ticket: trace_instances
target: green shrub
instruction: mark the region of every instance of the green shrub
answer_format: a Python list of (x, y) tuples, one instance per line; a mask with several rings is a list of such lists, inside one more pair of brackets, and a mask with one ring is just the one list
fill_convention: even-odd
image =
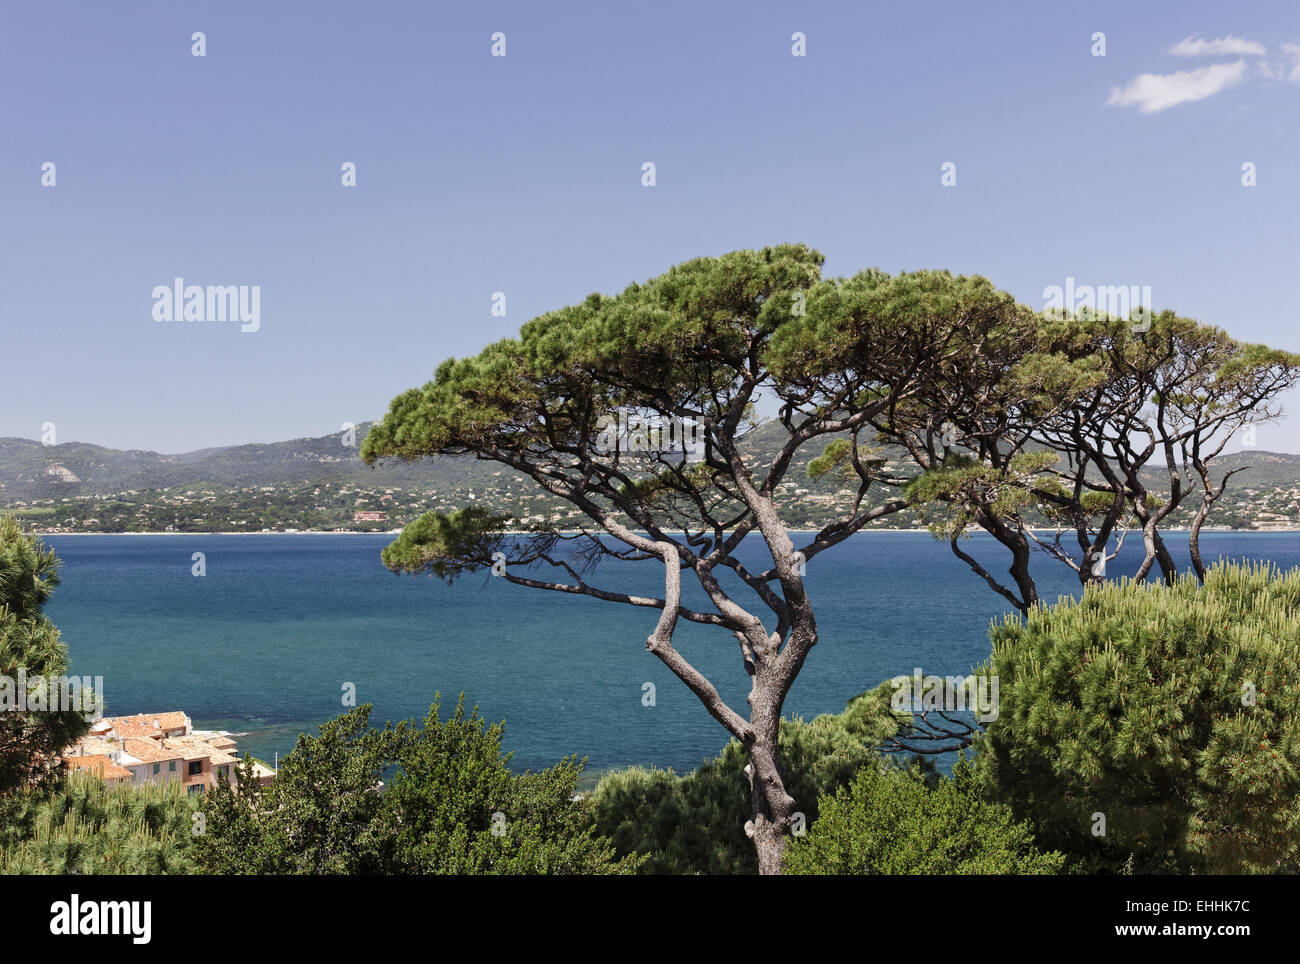
[(1208, 572), (1203, 588), (1188, 576), (1175, 585), (1111, 583), (1089, 588), (1081, 601), (1066, 600), (993, 625), (993, 654), (985, 670), (1000, 680), (1000, 716), (988, 728), (975, 765), (987, 790), (1012, 806), (1018, 817), (1031, 819), (1040, 842), (1078, 856), (1089, 871), (1228, 873), (1294, 870), (1300, 861), (1300, 569), (1281, 575), (1267, 565), (1217, 565)]
[(390, 872), (418, 874), (622, 874), (635, 872), (640, 860), (634, 855), (618, 859), (609, 843), (594, 832), (591, 804), (575, 792), (584, 764), (572, 757), (539, 772), (514, 773), (506, 767), (511, 755), (501, 752), (504, 724), (486, 724), (476, 711), (466, 715), (463, 697), (447, 720), (440, 721), (436, 701), (422, 728), (409, 730), (398, 757), (399, 770), (384, 798), (384, 815), (393, 838)]
[(256, 786), (249, 759), (239, 771), (238, 794), (221, 782), (202, 804), (208, 832), (196, 841), (196, 855), (203, 872), (230, 874), (598, 874), (634, 872), (638, 858), (618, 859), (607, 842), (594, 834), (590, 803), (575, 797), (582, 764), (571, 758), (538, 773), (513, 774), (501, 747), (504, 725), (486, 723), (476, 711), (466, 714), (463, 699), (445, 722), (436, 699), (422, 727), (408, 722), (378, 730), (369, 726), (367, 704), (321, 726), (319, 737), (301, 736), (268, 789)]
[(805, 835), (795, 837), (786, 855), (786, 872), (797, 874), (958, 874), (1053, 874), (1062, 872), (1065, 859), (1060, 853), (1037, 850), (1029, 824), (1015, 821), (1008, 807), (982, 800), (965, 762), (958, 762), (952, 779), (928, 777), (916, 768), (908, 771), (869, 765), (861, 769), (850, 784), (820, 802), (820, 814)]
[(108, 786), (93, 773), (67, 773), (61, 785), (47, 793), (32, 793), (7, 802), (0, 838), (0, 872), (7, 874), (183, 874), (195, 871), (189, 848), (192, 841), (194, 806), (178, 785)]

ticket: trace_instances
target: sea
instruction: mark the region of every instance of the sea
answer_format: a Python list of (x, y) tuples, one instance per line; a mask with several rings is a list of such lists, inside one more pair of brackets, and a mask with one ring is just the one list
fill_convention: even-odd
[[(511, 768), (538, 770), (572, 754), (587, 760), (586, 785), (603, 771), (635, 765), (691, 770), (723, 748), (729, 737), (689, 690), (645, 648), (659, 611), (514, 585), (485, 573), (463, 576), (450, 585), (430, 576), (396, 575), (383, 568), (379, 555), (392, 534), (54, 535), (44, 537), (62, 559), (62, 582), (46, 608), (69, 648), (72, 675), (102, 677), (108, 715), (184, 710), (198, 728), (229, 730), (243, 751), (275, 764), (300, 737), (357, 704), (369, 703), (372, 723), (424, 718), (439, 693), (445, 717), (461, 695), (489, 721), (504, 721)], [(819, 638), (784, 705), (788, 717), (840, 712), (850, 698), (898, 674), (966, 675), (989, 656), (989, 623), (1011, 612), (1010, 606), (927, 532), (863, 532), (808, 561), (805, 579), (818, 619)], [(743, 715), (749, 687), (737, 642), (726, 630), (681, 622), (674, 643)], [(1268, 560), (1285, 569), (1300, 566), (1300, 533), (1203, 532), (1204, 558)], [(612, 562), (587, 576), (592, 586), (661, 597), (662, 569), (655, 563)], [(1059, 562), (1038, 554), (1034, 563), (1043, 599), (1080, 592), (1076, 574)], [(992, 538), (976, 534), (964, 547), (992, 571), (1004, 574), (1009, 560)], [(1110, 578), (1132, 574), (1141, 560), (1140, 540), (1133, 539), (1106, 568)], [(768, 558), (762, 541), (751, 536), (737, 554), (755, 570)], [(1179, 565), (1187, 566), (1186, 533), (1167, 537)], [(704, 596), (686, 575), (685, 603), (706, 609)], [(741, 602), (758, 604), (733, 582)]]

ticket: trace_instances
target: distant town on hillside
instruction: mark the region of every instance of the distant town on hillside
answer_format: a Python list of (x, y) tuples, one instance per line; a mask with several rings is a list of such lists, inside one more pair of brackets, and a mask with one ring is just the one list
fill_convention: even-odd
[[(42, 533), (390, 531), (425, 513), (479, 504), (512, 517), (521, 525), (579, 523), (577, 510), (540, 490), (531, 480), (496, 464), (457, 457), (438, 457), (418, 463), (384, 463), (369, 468), (360, 459), (359, 446), (369, 426), (363, 422), (354, 429), (314, 438), (207, 449), (180, 455), (114, 449), (78, 442), (48, 445), (28, 439), (0, 438), (0, 506)], [(1221, 457), (1214, 476), (1241, 467), (1210, 517), (1209, 526), (1248, 530), (1300, 529), (1300, 456), (1252, 450)], [(843, 480), (830, 475), (814, 480), (807, 475), (808, 462), (821, 451), (810, 449), (801, 453), (780, 490), (783, 518), (791, 527), (817, 527), (831, 521), (852, 495)], [(768, 460), (785, 432), (771, 422), (753, 431), (745, 442), (756, 461)], [(877, 529), (915, 528), (924, 524), (913, 511), (903, 511), (877, 520)], [(882, 471), (905, 476), (911, 469), (898, 452), (885, 448)], [(1169, 520), (1167, 529), (1187, 525), (1199, 499), (1195, 492)], [(867, 502), (897, 498), (897, 489), (877, 484)], [(1168, 491), (1157, 468), (1147, 470), (1152, 491)]]

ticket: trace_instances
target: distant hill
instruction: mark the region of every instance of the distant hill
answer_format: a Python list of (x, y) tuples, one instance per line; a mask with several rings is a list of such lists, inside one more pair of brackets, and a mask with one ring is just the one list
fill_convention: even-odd
[[(356, 428), (356, 445), (345, 446), (343, 433), (271, 443), (212, 448), (176, 455), (75, 443), (47, 446), (28, 439), (0, 438), (0, 504), (56, 531), (146, 531), (177, 530), (350, 527), (360, 511), (383, 510), (384, 518), (370, 525), (381, 528), (403, 524), (426, 510), (445, 511), (474, 502), (522, 519), (576, 515), (571, 507), (540, 491), (530, 480), (496, 464), (463, 457), (436, 457), (414, 464), (391, 462), (369, 467), (360, 460), (359, 445), (371, 423)], [(1300, 526), (1300, 456), (1251, 450), (1222, 457), (1215, 467), (1216, 480), (1225, 470), (1249, 466), (1233, 477), (1227, 494), (1211, 518), (1211, 524), (1260, 528)], [(780, 493), (784, 517), (791, 524), (820, 525), (834, 517), (852, 496), (848, 483), (832, 474), (817, 480), (807, 478), (807, 465), (825, 446), (809, 445), (794, 459)], [(741, 443), (758, 471), (773, 458), (786, 437), (780, 424), (770, 423), (750, 433)], [(905, 476), (916, 472), (901, 450), (889, 447), (883, 452), (892, 473)], [(1169, 525), (1186, 525), (1198, 501), (1197, 484)], [(1168, 491), (1168, 476), (1158, 466), (1144, 473), (1151, 492)], [(920, 524), (911, 510), (879, 521), (899, 528)], [(868, 506), (896, 496), (896, 490), (877, 485), (868, 496)]]
[[(464, 485), (487, 480), (501, 467), (467, 458), (437, 457), (415, 464), (390, 462), (373, 469), (362, 462), (358, 449), (371, 423), (358, 423), (355, 447), (344, 446), (342, 432), (319, 437), (203, 449), (178, 455), (139, 450), (119, 450), (82, 442), (46, 446), (34, 440), (0, 437), (0, 504), (37, 499), (101, 496), (133, 489), (161, 489), (187, 485), (245, 486), (336, 482), (363, 485)], [(1223, 455), (1216, 463), (1216, 477), (1222, 470), (1250, 466), (1232, 479), (1231, 489), (1287, 489), (1300, 485), (1300, 455), (1255, 451)], [(744, 443), (759, 466), (774, 456), (785, 434), (776, 423), (769, 423), (748, 435)], [(787, 477), (793, 483), (805, 478), (807, 462), (820, 453), (822, 447), (813, 443), (802, 450)], [(1162, 488), (1163, 469), (1147, 469), (1155, 488)], [(891, 459), (901, 459), (903, 452), (888, 447), (885, 453)]]
[[(272, 443), (210, 448), (177, 455), (138, 450), (120, 450), (79, 442), (47, 446), (28, 439), (0, 438), (0, 504), (54, 498), (79, 498), (108, 495), (132, 489), (161, 489), (190, 485), (246, 486), (338, 482), (372, 486), (382, 480), (360, 458), (359, 446), (371, 423), (362, 423), (356, 427), (356, 447), (343, 446), (344, 433)], [(382, 479), (386, 484), (453, 483), (472, 482), (477, 474), (486, 478), (493, 469), (470, 458), (438, 458), (419, 465), (393, 464), (382, 466)]]
[[(1212, 463), (1212, 475), (1216, 482), (1225, 471), (1247, 466), (1244, 470), (1233, 476), (1229, 483), (1228, 494), (1252, 489), (1262, 491), (1300, 489), (1300, 455), (1251, 450), (1222, 455)], [(773, 459), (785, 439), (784, 430), (775, 422), (769, 422), (746, 437), (744, 443), (757, 467)], [(808, 463), (822, 452), (825, 442), (805, 445), (796, 457), (786, 478), (789, 482), (811, 486), (806, 477)], [(899, 475), (912, 475), (916, 470), (903, 447), (890, 445), (883, 448), (882, 454)], [(1142, 474), (1150, 491), (1169, 491), (1168, 474), (1162, 463), (1148, 466)], [(1194, 487), (1199, 487), (1199, 479), (1193, 476)]]

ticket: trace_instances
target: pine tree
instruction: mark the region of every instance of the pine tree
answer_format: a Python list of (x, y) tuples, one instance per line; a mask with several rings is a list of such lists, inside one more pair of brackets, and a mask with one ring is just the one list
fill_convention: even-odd
[(1067, 600), (994, 625), (992, 658), (985, 671), (1000, 678), (1000, 714), (988, 728), (976, 766), (988, 787), (1036, 826), (1040, 841), (1078, 856), (1091, 870), (1212, 873), (1292, 872), (1300, 867), (1300, 569), (1281, 574), (1269, 566), (1220, 564), (1208, 570), (1203, 588), (1188, 574), (1169, 586), (1123, 582), (1090, 587), (1081, 601)]
[(0, 874), (180, 874), (194, 872), (189, 853), (194, 827), (192, 802), (178, 785), (109, 786), (92, 773), (67, 773), (63, 783), (47, 793), (31, 792), (10, 800), (0, 843)]
[(52, 785), (61, 769), (61, 751), (85, 733), (88, 727), (84, 714), (76, 710), (32, 709), (17, 705), (20, 670), (28, 681), (66, 676), (68, 665), (67, 649), (53, 623), (44, 614), (42, 609), (59, 582), (59, 562), (52, 549), (22, 530), (14, 518), (0, 514), (0, 704), (0, 738), (0, 797), (18, 791)]

